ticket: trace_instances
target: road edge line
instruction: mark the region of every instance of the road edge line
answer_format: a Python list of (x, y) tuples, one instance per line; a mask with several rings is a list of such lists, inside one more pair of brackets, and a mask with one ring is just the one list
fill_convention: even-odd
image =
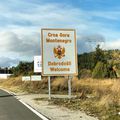
[(0, 88), (2, 90), (8, 93), (13, 96), (15, 96), (17, 95), (13, 92), (7, 90), (3, 88)]
[(45, 120), (51, 120), (45, 117), (45, 116), (41, 114), (33, 108), (21, 100), (18, 100), (29, 109), (38, 116), (42, 119)]
[[(21, 100), (17, 99), (17, 97), (15, 97), (15, 98), (29, 109), (39, 117), (43, 120), (51, 120), (49, 119), (36, 110), (29, 105), (24, 102)], [(0, 88), (2, 90), (10, 94), (11, 95), (16, 96), (14, 92), (9, 91), (3, 88)]]

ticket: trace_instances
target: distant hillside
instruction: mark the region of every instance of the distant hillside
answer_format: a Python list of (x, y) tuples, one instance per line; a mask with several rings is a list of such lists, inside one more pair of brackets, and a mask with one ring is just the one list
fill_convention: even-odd
[[(97, 45), (96, 50), (95, 52), (86, 53), (78, 55), (78, 61), (79, 77), (84, 77), (91, 76), (92, 78), (92, 73), (94, 70), (96, 66), (100, 66), (102, 67), (103, 65), (103, 68), (101, 68), (101, 71), (105, 71), (103, 70), (106, 69), (105, 73), (106, 72), (105, 78), (106, 77), (110, 78), (108, 77), (113, 76), (113, 75), (106, 75), (109, 74), (114, 74), (114, 77), (117, 76), (115, 77), (119, 77), (120, 71), (120, 50), (116, 49), (117, 50), (106, 50), (104, 51), (99, 48), (99, 45), (98, 47)], [(98, 74), (100, 74), (100, 67), (97, 69), (99, 69)], [(102, 62), (98, 64), (100, 64), (101, 65), (97, 65), (98, 62)], [(103, 74), (105, 74), (104, 72)]]
[[(78, 55), (78, 70), (79, 72), (78, 77), (81, 78), (86, 78), (90, 77), (97, 78), (116, 78), (120, 76), (120, 50), (103, 50), (99, 48), (99, 44), (96, 48), (96, 51), (88, 53), (85, 53)], [(16, 76), (23, 75), (27, 75), (36, 74), (33, 71), (34, 62), (22, 62), (22, 61), (15, 67), (11, 68), (11, 70), (15, 77)]]

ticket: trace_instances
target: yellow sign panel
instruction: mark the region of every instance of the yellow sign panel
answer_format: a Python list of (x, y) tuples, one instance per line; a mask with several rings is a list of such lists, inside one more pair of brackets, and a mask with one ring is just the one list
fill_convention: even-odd
[(78, 73), (77, 60), (77, 56), (76, 39), (76, 31), (73, 29), (42, 29), (41, 32), (42, 50), (42, 75), (45, 76), (60, 76), (73, 75), (77, 75)]

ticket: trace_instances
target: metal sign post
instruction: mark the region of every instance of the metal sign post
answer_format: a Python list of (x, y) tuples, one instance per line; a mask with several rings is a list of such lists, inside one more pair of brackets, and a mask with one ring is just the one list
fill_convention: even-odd
[(70, 99), (71, 97), (71, 88), (72, 76), (68, 76), (68, 93)]
[(49, 96), (49, 101), (51, 98), (51, 86), (50, 75), (48, 78), (48, 84)]

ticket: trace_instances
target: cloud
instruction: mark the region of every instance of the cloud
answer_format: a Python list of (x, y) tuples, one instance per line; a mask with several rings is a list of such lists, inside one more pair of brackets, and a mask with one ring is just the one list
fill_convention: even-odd
[(103, 48), (105, 46), (103, 46), (105, 42), (105, 40), (104, 36), (103, 36), (99, 34), (91, 34), (89, 35), (82, 35), (78, 37), (78, 41), (77, 44), (78, 48), (78, 52), (79, 54), (82, 53), (87, 52), (94, 51), (97, 45), (99, 44), (101, 48), (102, 47)]
[(43, 1), (39, 2), (35, 2), (33, 1), (29, 2), (25, 1), (20, 1), (11, 0), (14, 1), (14, 6), (11, 1), (9, 6), (9, 4), (6, 4), (6, 9), (4, 8), (1, 9), (0, 18), (1, 18), (0, 25), (5, 27), (0, 30), (5, 29), (9, 29), (15, 32), (15, 33), (20, 29), (27, 32), (24, 32), (24, 34), (34, 32), (37, 30), (41, 30), (39, 29), (43, 27), (62, 28), (73, 28), (77, 29), (78, 33), (92, 32), (93, 33), (101, 33), (106, 34), (103, 32), (105, 28), (109, 33), (109, 28), (105, 27), (111, 25), (110, 23), (106, 21), (106, 22), (98, 19), (98, 17), (103, 19), (110, 18), (111, 20), (116, 18), (119, 19), (119, 15), (117, 11), (102, 11), (85, 10), (81, 8), (76, 8), (72, 6), (67, 5), (60, 3), (59, 4), (54, 2), (52, 3), (46, 2), (45, 4)]
[(19, 63), (19, 59), (11, 59), (7, 57), (0, 57), (0, 67), (9, 67), (13, 65), (15, 65)]
[[(112, 46), (112, 40), (110, 44), (108, 37), (109, 38), (112, 39), (116, 39), (120, 38), (120, 35), (118, 30), (113, 29), (113, 28), (110, 22), (104, 21), (104, 22), (100, 19), (97, 18), (101, 18), (105, 20), (116, 20), (120, 18), (119, 15), (119, 11), (105, 11), (101, 10), (97, 11), (93, 10), (86, 10), (82, 8), (84, 7), (77, 8), (61, 2), (57, 3), (55, 1), (51, 3), (49, 2), (44, 2), (43, 0), (39, 1), (40, 2), (31, 0), (28, 2), (27, 0), (21, 1), (23, 0), (5, 0), (7, 1), (0, 2), (0, 11), (1, 9), (0, 16), (0, 55), (11, 60), (11, 59), (28, 60), (32, 60), (34, 55), (40, 55), (40, 32), (41, 28), (73, 28), (77, 30), (78, 49), (78, 53), (88, 52), (89, 51), (93, 50), (95, 43), (102, 43), (99, 41), (104, 41), (106, 37), (107, 38), (106, 40), (111, 47), (106, 46), (108, 47), (106, 48), (115, 48), (115, 46)], [(117, 43), (113, 45), (119, 46), (117, 44)], [(111, 25), (111, 28), (107, 27)], [(89, 1), (93, 1), (91, 0), (86, 0)]]
[(36, 36), (38, 35), (30, 36), (21, 36), (21, 37), (16, 34), (12, 32), (1, 32), (0, 35), (0, 42), (1, 40), (0, 45), (1, 50), (0, 52), (10, 52), (14, 54), (17, 54), (21, 56), (29, 56), (27, 57), (31, 56), (29, 57), (36, 55), (36, 54), (40, 54), (40, 41)]
[(120, 49), (120, 39), (116, 39), (118, 40), (114, 40), (114, 43), (113, 41), (109, 41), (105, 44), (105, 48), (108, 49)]

